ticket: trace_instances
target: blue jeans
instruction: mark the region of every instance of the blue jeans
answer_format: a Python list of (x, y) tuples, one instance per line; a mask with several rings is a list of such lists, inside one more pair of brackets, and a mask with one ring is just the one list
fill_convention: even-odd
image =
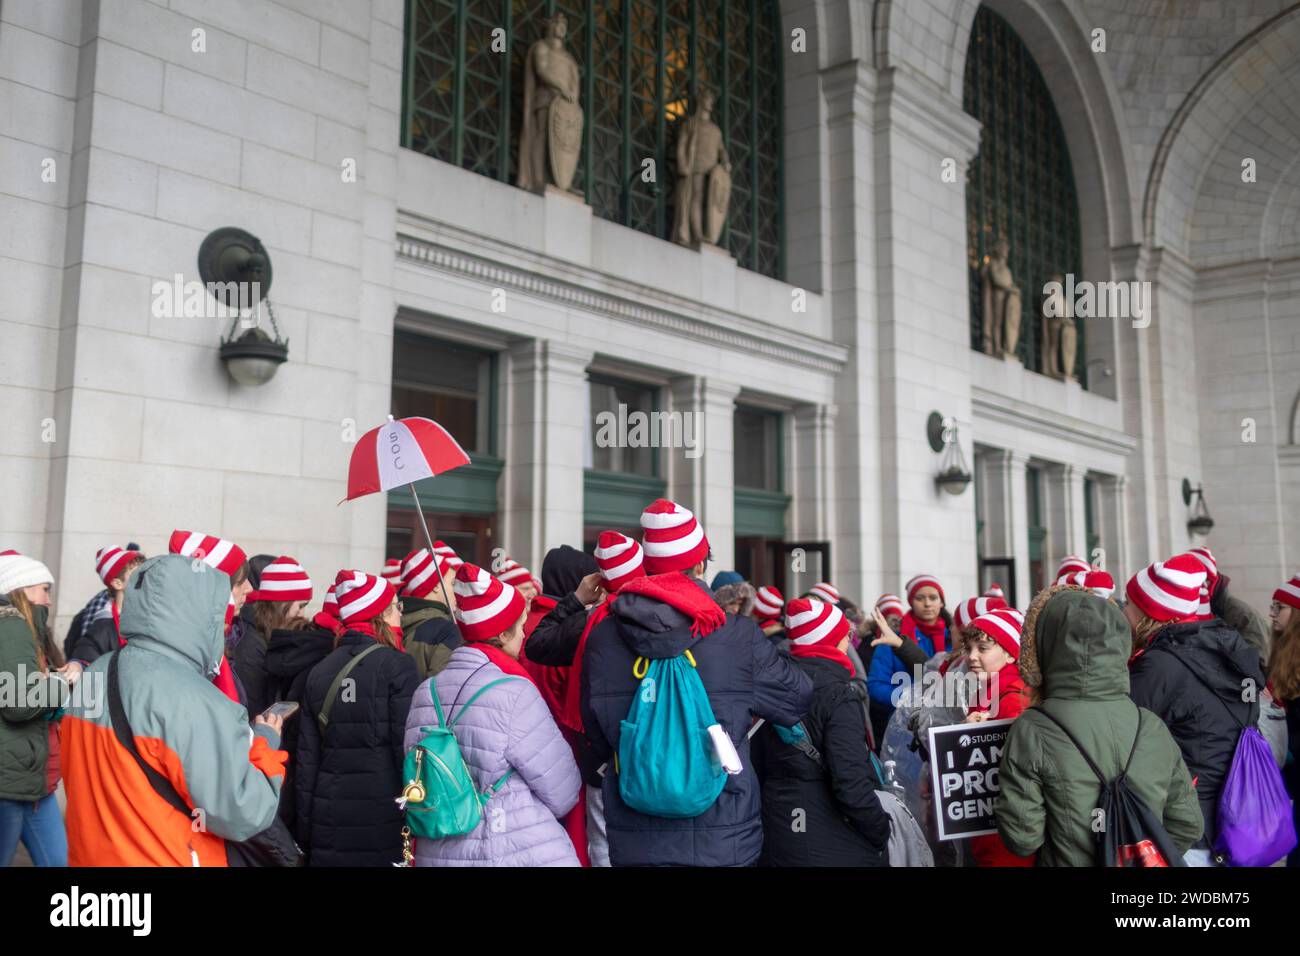
[(68, 854), (65, 828), (55, 795), (51, 794), (36, 802), (0, 799), (0, 865), (11, 866), (20, 838), (36, 867), (66, 867)]

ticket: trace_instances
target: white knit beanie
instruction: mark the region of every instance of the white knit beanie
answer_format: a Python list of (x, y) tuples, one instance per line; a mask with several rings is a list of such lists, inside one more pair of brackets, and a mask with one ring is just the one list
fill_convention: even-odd
[(0, 595), (7, 596), (18, 589), (45, 584), (53, 584), (54, 580), (50, 571), (43, 563), (21, 554), (7, 554), (0, 557)]

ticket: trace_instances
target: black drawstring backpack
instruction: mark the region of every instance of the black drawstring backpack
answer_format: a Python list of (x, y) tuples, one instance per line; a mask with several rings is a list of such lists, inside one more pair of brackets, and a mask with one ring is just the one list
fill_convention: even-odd
[(1182, 867), (1188, 865), (1165, 829), (1161, 820), (1127, 784), (1127, 773), (1141, 736), (1142, 715), (1138, 708), (1138, 724), (1132, 749), (1123, 769), (1113, 781), (1107, 781), (1096, 764), (1066, 726), (1040, 706), (1032, 708), (1045, 716), (1064, 732), (1097, 777), (1100, 787), (1098, 802), (1102, 825), (1096, 832), (1097, 839), (1095, 864), (1104, 867)]

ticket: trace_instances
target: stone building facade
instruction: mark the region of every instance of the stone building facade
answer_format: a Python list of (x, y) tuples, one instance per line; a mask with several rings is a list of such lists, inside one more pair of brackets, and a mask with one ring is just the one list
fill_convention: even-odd
[[(94, 550), (133, 539), (155, 554), (175, 527), (221, 533), (253, 551), (294, 554), (320, 584), (342, 565), (372, 568), (415, 539), (406, 496), (342, 503), (351, 441), (395, 410), (442, 408), (471, 436), (472, 469), (420, 488), (437, 532), (484, 561), (497, 546), (535, 569), (548, 547), (581, 541), (660, 492), (693, 507), (708, 530), (717, 568), (737, 566), (794, 590), (827, 576), (847, 595), (871, 599), (922, 570), (939, 575), (952, 602), (995, 580), (1015, 587), (1020, 605), (1066, 553), (1096, 552), (1117, 576), (1192, 545), (1180, 484), (1202, 485), (1216, 525), (1208, 540), (1241, 595), (1263, 610), (1274, 586), (1300, 565), (1300, 98), (1300, 6), (1283, 0), (1205, 0), (1176, 15), (1156, 0), (988, 0), (982, 5), (1020, 38), (1050, 94), (1073, 172), (1082, 280), (1150, 283), (1149, 323), (1087, 318), (1080, 386), (972, 348), (967, 173), (991, 138), (963, 103), (976, 0), (782, 0), (770, 10), (779, 86), (779, 268), (750, 268), (723, 250), (689, 248), (612, 220), (580, 197), (530, 193), (409, 143), (411, 10), (400, 0), (8, 0), (0, 10), (0, 251), (6, 294), (0, 302), (0, 544), (42, 557), (52, 568), (63, 623), (94, 590)], [(291, 356), (268, 384), (237, 386), (217, 359), (221, 322), (156, 313), (157, 283), (196, 279), (196, 250), (220, 226), (244, 227), (264, 242), (275, 265), (271, 298)], [(595, 406), (624, 400), (651, 413), (699, 413), (701, 454), (664, 446), (645, 456), (595, 445)], [(945, 495), (925, 426), (932, 411), (951, 418), (975, 488)], [(695, 38), (713, 10), (705, 0), (626, 0), (663, 19), (686, 10)], [(555, 6), (447, 0), (461, 20), (523, 6)], [(512, 52), (536, 39), (507, 27)]]

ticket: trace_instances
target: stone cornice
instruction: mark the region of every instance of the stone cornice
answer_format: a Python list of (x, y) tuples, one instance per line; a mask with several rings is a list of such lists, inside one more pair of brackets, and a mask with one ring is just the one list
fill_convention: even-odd
[(952, 156), (963, 169), (978, 150), (980, 138), (980, 122), (960, 108), (961, 104), (947, 96), (945, 91), (919, 78), (908, 70), (893, 69), (884, 72), (879, 81), (876, 103), (875, 129), (877, 133), (900, 131), (941, 156)]
[(972, 389), (972, 417), (977, 420), (982, 419), (1033, 431), (1077, 445), (1089, 447), (1121, 456), (1129, 456), (1138, 446), (1138, 440), (1123, 432), (1055, 411), (1038, 408), (973, 384)]
[[(421, 267), (466, 278), (562, 304), (569, 307), (635, 323), (699, 341), (757, 355), (825, 373), (838, 374), (844, 369), (848, 354), (847, 348), (830, 341), (812, 339), (791, 329), (782, 330), (744, 316), (684, 300), (672, 303), (677, 309), (637, 300), (635, 288), (628, 284), (626, 297), (536, 272), (399, 232), (396, 238), (397, 259)], [(609, 277), (592, 273), (592, 286), (610, 284)], [(660, 291), (647, 289), (645, 297), (667, 298)]]

